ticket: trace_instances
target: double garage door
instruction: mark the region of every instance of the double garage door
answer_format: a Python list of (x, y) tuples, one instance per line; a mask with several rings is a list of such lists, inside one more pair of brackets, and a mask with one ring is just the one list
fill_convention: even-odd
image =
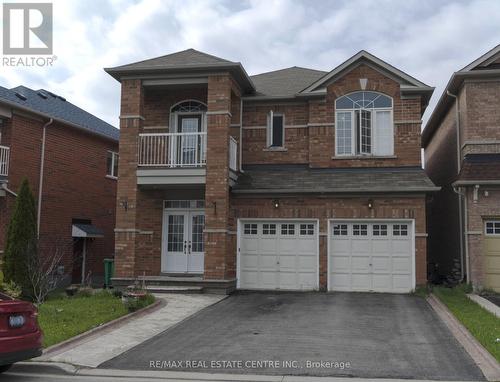
[[(413, 227), (411, 221), (330, 221), (328, 228), (328, 289), (339, 291), (366, 291), (404, 293), (409, 292), (415, 287)], [(286, 290), (315, 290), (319, 288), (319, 235), (317, 221), (267, 220), (263, 221), (240, 221), (238, 268), (238, 288), (243, 289)]]

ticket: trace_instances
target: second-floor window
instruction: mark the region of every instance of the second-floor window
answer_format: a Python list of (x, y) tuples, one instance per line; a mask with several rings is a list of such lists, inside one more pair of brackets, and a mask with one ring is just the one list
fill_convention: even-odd
[(118, 178), (118, 168), (119, 154), (115, 152), (111, 151), (107, 151), (107, 176), (114, 178)]
[(272, 111), (268, 114), (267, 135), (267, 143), (268, 147), (273, 148), (280, 148), (284, 147), (285, 132), (284, 127), (284, 115), (280, 113), (276, 113)]
[(335, 133), (335, 156), (342, 156), (369, 155), (384, 156), (394, 155), (394, 140), (392, 110), (393, 108), (392, 98), (380, 93), (367, 91), (361, 91), (348, 94), (337, 99), (335, 105), (336, 110)]

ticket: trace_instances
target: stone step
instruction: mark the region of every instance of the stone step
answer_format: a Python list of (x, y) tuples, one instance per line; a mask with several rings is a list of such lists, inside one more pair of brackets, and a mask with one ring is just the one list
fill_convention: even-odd
[(146, 290), (151, 293), (168, 293), (191, 294), (196, 294), (203, 293), (203, 287), (199, 286), (169, 286), (151, 285), (147, 285)]

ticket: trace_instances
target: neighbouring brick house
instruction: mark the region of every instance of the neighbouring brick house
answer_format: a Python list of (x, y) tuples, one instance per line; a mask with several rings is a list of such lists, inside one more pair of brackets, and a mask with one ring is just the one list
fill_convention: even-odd
[(431, 179), (443, 189), (434, 195), (429, 206), (429, 241), (430, 263), (437, 271), (440, 277), (450, 277), (458, 280), (463, 277), (477, 289), (488, 288), (500, 291), (500, 45), (499, 45), (459, 71), (453, 74), (423, 132), (422, 139), (422, 146), (425, 150), (425, 168)]
[[(40, 244), (44, 249), (43, 253), (50, 251), (64, 252), (63, 265), (58, 270), (64, 276), (64, 282), (81, 282), (82, 271), (87, 279), (90, 272), (94, 282), (101, 283), (103, 274), (103, 259), (114, 254), (114, 237), (119, 130), (89, 113), (72, 104), (62, 97), (45, 90), (33, 90), (23, 86), (11, 89), (0, 87), (0, 255), (4, 249), (7, 228), (15, 202), (15, 195), (23, 179), (28, 179), (37, 203)], [(86, 258), (83, 270), (82, 263), (84, 254)]]
[(241, 64), (190, 49), (185, 51), (105, 70), (121, 83), (121, 110), (120, 161), (117, 202), (115, 286), (127, 286), (136, 278), (143, 278), (153, 285), (197, 285), (209, 289), (327, 290), (407, 292), (427, 282), (425, 195), (437, 189), (422, 171), (420, 145), (421, 117), (433, 92), (432, 88), (363, 50), (330, 72), (294, 67), (249, 77)]

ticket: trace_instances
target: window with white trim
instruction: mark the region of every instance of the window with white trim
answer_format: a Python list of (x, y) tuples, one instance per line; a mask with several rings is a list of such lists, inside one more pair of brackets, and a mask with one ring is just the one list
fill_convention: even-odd
[(387, 236), (387, 225), (385, 224), (374, 224), (373, 227), (373, 236)]
[(394, 133), (392, 112), (393, 108), (393, 103), (392, 98), (380, 93), (368, 91), (359, 91), (342, 96), (337, 99), (335, 103), (336, 112), (335, 133), (335, 156), (369, 155), (386, 156), (393, 155), (394, 151)]
[(394, 224), (393, 227), (393, 236), (407, 236), (408, 234), (408, 225), (406, 224)]
[(485, 234), (488, 235), (500, 235), (500, 220), (496, 220), (498, 221), (485, 221)]
[(263, 224), (263, 234), (266, 235), (275, 235), (276, 233), (276, 224), (269, 224), (265, 223), (267, 224)]
[(300, 224), (300, 235), (304, 236), (305, 235), (314, 235), (314, 224), (313, 224), (303, 223), (305, 224)]
[(346, 224), (334, 224), (333, 227), (333, 235), (336, 236), (347, 236), (348, 234), (348, 225)]
[(271, 148), (280, 148), (284, 147), (285, 136), (284, 119), (284, 115), (281, 113), (277, 113), (270, 111), (267, 118), (267, 146)]
[(284, 235), (295, 235), (295, 224), (281, 224), (281, 234)]
[(107, 176), (114, 178), (118, 178), (118, 170), (119, 154), (115, 152), (111, 151), (107, 151)]
[(258, 231), (257, 230), (257, 224), (255, 223), (245, 223), (244, 226), (244, 234), (247, 235), (256, 235)]
[(368, 228), (367, 224), (353, 224), (353, 235), (356, 236), (367, 236), (368, 234)]

